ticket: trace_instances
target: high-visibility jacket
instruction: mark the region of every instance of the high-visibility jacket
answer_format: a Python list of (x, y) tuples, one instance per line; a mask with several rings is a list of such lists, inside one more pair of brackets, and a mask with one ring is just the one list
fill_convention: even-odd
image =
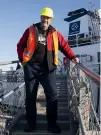
[[(47, 36), (47, 56), (48, 66), (50, 70), (57, 66), (58, 64), (58, 50), (60, 50), (65, 56), (71, 60), (72, 59), (75, 57), (75, 53), (72, 50), (68, 44), (68, 43), (64, 38), (61, 33), (56, 30), (56, 29), (51, 26), (49, 26), (49, 32)], [(30, 60), (32, 57), (35, 51), (36, 48), (37, 50), (38, 37), (38, 33), (36, 31), (36, 24), (35, 24), (30, 27), (26, 29), (23, 35), (19, 41), (17, 45), (17, 49), (18, 57), (20, 62), (26, 62), (30, 61)]]
[[(34, 52), (37, 47), (37, 40), (35, 32), (35, 28), (32, 26), (30, 26), (29, 31), (29, 35), (27, 41), (27, 45), (25, 49), (24, 48), (23, 57), (23, 62), (28, 62), (32, 57)], [(54, 63), (57, 67), (58, 63), (58, 37), (56, 29), (52, 34), (52, 37), (51, 36), (50, 34), (48, 37), (48, 39), (52, 38), (52, 40), (53, 38), (53, 43), (54, 57)], [(51, 44), (49, 42), (50, 40), (47, 40), (47, 46), (49, 50), (51, 46)]]

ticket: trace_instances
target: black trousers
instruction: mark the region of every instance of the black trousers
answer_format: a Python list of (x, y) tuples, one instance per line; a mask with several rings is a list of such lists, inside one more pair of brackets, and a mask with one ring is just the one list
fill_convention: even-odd
[(25, 100), (26, 108), (26, 115), (27, 121), (30, 126), (36, 126), (36, 117), (37, 113), (36, 106), (36, 101), (37, 93), (39, 82), (40, 82), (44, 89), (44, 94), (45, 92), (47, 106), (46, 107), (47, 117), (47, 121), (49, 126), (56, 124), (57, 116), (57, 100), (58, 100), (57, 96), (56, 79), (56, 71), (48, 72), (46, 72), (42, 73), (40, 69), (37, 65), (30, 65), (28, 62), (24, 67), (24, 75), (26, 90), (26, 102)]

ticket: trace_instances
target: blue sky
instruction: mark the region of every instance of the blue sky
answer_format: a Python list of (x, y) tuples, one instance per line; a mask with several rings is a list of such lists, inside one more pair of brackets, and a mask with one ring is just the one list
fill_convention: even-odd
[[(39, 22), (40, 20), (40, 12), (42, 8), (47, 7), (51, 7), (54, 11), (55, 17), (52, 23), (64, 36), (66, 36), (67, 30), (66, 31), (67, 24), (63, 19), (66, 17), (68, 12), (79, 8), (87, 8), (88, 10), (88, 3), (91, 1), (89, 0), (49, 0), (1, 0), (0, 3), (0, 61), (16, 60), (17, 58), (16, 45), (19, 40), (25, 29), (33, 23)], [(92, 0), (93, 2), (96, 6), (96, 8), (99, 8), (99, 0)]]

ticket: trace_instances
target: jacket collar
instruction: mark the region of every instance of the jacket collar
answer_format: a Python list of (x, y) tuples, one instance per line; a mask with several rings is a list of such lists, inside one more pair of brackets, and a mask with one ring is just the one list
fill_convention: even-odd
[[(53, 32), (57, 30), (51, 25), (50, 25), (48, 29), (51, 34)], [(40, 22), (32, 25), (35, 27), (40, 27)]]

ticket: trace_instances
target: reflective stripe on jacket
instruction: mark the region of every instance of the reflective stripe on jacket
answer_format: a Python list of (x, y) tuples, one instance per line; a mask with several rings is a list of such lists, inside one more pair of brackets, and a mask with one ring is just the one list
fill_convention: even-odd
[[(32, 57), (35, 50), (37, 46), (37, 41), (35, 40), (37, 40), (35, 32), (35, 28), (32, 26), (30, 26), (29, 31), (29, 35), (27, 41), (27, 45), (25, 49), (24, 48), (23, 57), (23, 62), (28, 62)], [(48, 38), (47, 43), (47, 49), (50, 49), (51, 47), (52, 44), (53, 46), (53, 48), (52, 48), (54, 51), (54, 63), (57, 67), (58, 63), (58, 37), (56, 29), (53, 33), (48, 35), (47, 40)]]

